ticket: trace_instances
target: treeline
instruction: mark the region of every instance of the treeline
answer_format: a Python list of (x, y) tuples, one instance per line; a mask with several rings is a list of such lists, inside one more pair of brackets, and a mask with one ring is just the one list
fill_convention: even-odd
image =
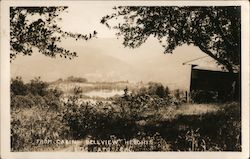
[(60, 78), (57, 80), (51, 83), (60, 83), (65, 82), (68, 83), (66, 82), (80, 83), (85, 83), (89, 81), (85, 78), (81, 77), (68, 76), (70, 77), (68, 77), (65, 79)]

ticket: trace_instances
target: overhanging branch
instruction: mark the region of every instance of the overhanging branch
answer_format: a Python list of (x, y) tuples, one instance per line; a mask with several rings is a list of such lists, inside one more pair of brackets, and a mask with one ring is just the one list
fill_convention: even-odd
[(219, 58), (210, 51), (205, 48), (205, 47), (201, 45), (197, 45), (201, 50), (202, 51), (217, 61), (221, 64), (224, 65), (229, 72), (233, 72), (233, 68), (231, 64), (227, 61), (223, 59)]

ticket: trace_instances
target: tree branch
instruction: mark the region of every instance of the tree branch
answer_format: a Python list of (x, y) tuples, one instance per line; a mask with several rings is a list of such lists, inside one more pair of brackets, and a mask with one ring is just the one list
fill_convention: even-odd
[(199, 44), (200, 45), (197, 45), (201, 50), (202, 51), (217, 61), (221, 64), (224, 65), (229, 72), (233, 72), (233, 68), (231, 64), (227, 61), (223, 59), (219, 58), (210, 51), (208, 50), (203, 46)]
[(216, 29), (219, 33), (219, 36), (220, 34), (222, 38), (226, 44), (230, 49), (228, 50), (233, 50), (231, 51), (236, 52), (237, 51), (234, 46), (228, 39), (224, 34), (220, 26), (220, 23), (218, 19), (211, 16), (211, 19), (214, 24), (214, 25)]

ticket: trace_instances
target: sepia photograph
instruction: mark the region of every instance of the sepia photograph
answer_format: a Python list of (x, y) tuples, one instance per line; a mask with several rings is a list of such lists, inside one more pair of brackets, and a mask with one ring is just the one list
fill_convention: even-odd
[[(249, 77), (249, 63), (243, 60), (249, 60), (248, 47), (244, 42), (249, 42), (243, 16), (248, 12), (248, 7), (243, 9), (242, 3), (224, 3), (207, 5), (196, 4), (164, 2), (117, 2), (79, 1), (55, 3), (45, 3), (10, 3), (3, 8), (8, 12), (5, 17), (8, 21), (8, 30), (3, 32), (8, 35), (7, 52), (1, 52), (1, 56), (7, 65), (1, 65), (1, 71), (5, 70), (8, 74), (1, 73), (1, 93), (8, 91), (6, 99), (1, 95), (1, 116), (3, 120), (3, 106), (7, 108), (5, 122), (9, 122), (8, 126), (2, 124), (1, 129), (2, 135), (4, 125), (10, 153), (21, 152), (51, 152), (55, 153), (68, 152), (81, 152), (96, 154), (124, 152), (134, 155), (138, 152), (174, 152), (178, 153), (187, 152), (228, 152), (242, 154), (248, 152), (249, 128), (249, 94)], [(1, 149), (4, 144), (2, 139)]]

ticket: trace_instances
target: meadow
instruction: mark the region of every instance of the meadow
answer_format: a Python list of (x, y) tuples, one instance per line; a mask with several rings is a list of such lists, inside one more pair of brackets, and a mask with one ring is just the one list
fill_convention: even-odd
[[(151, 83), (137, 87), (126, 82), (115, 83), (121, 87), (118, 87), (113, 83), (105, 83), (107, 89), (112, 90), (116, 86), (117, 90), (124, 92), (106, 97), (102, 97), (88, 96), (87, 92), (97, 91), (97, 84), (92, 83), (85, 81), (65, 81), (57, 82), (57, 84), (44, 82), (37, 78), (25, 84), (20, 77), (11, 80), (11, 151), (90, 151), (155, 151), (241, 151), (241, 107), (240, 102), (234, 101), (209, 101), (204, 102), (186, 101), (185, 93), (180, 90), (169, 90), (169, 88), (159, 83)], [(57, 87), (67, 83), (72, 85), (71, 89), (65, 89)], [(66, 141), (64, 140), (77, 141), (72, 144), (61, 143), (54, 141)], [(104, 141), (118, 141), (115, 143), (107, 143)], [(39, 140), (52, 142), (42, 143)], [(84, 84), (89, 89), (84, 88)], [(99, 86), (104, 84), (98, 83)], [(79, 83), (75, 85), (72, 83)]]

